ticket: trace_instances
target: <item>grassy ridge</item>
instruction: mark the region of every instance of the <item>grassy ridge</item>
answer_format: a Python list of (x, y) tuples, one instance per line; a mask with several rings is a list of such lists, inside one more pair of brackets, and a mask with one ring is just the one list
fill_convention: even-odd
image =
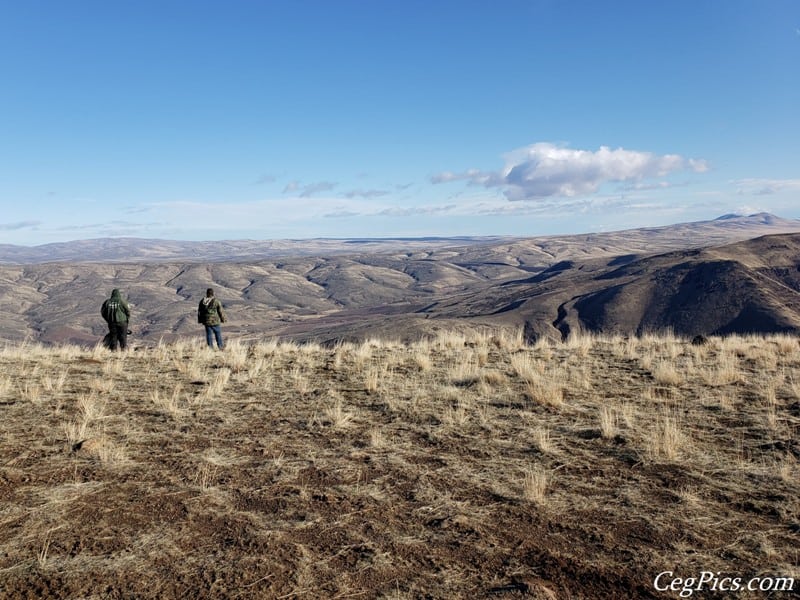
[(3, 597), (256, 597), (515, 597), (666, 597), (653, 589), (653, 577), (666, 569), (688, 578), (706, 570), (746, 577), (767, 574), (800, 577), (797, 550), (800, 539), (800, 344), (790, 336), (713, 338), (703, 347), (669, 335), (634, 338), (578, 336), (560, 344), (525, 345), (518, 334), (477, 331), (471, 335), (447, 333), (413, 345), (377, 340), (328, 348), (271, 341), (248, 346), (234, 341), (220, 354), (188, 341), (129, 353), (18, 345), (0, 349), (0, 587)]

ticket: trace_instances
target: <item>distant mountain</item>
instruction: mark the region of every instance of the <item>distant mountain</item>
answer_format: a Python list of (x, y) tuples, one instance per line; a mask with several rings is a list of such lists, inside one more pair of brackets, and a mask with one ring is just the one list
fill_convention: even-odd
[(446, 238), (378, 238), (283, 240), (182, 241), (134, 238), (105, 238), (46, 244), (37, 246), (0, 245), (0, 264), (36, 264), (50, 262), (173, 262), (178, 260), (216, 262), (271, 259), (276, 257), (325, 256), (369, 252), (383, 252), (409, 248), (429, 250), (456, 245), (487, 244), (503, 239), (496, 236), (478, 237), (468, 237)]
[(378, 335), (412, 338), (440, 329), (502, 324), (523, 326), (530, 336), (558, 337), (577, 329), (634, 332), (671, 326), (680, 333), (796, 330), (796, 236), (730, 244), (764, 234), (800, 230), (800, 222), (763, 214), (616, 232), (532, 238), (438, 238), (434, 239), (186, 242), (120, 239), (83, 241), (32, 248), (0, 247), (7, 264), (0, 264), (0, 340), (30, 339), (47, 343), (94, 344), (105, 332), (98, 308), (113, 288), (121, 288), (133, 307), (134, 344), (154, 344), (163, 339), (197, 335), (196, 306), (207, 287), (214, 287), (228, 310), (227, 334), (249, 340), (272, 336), (315, 340), (355, 339)]
[(701, 246), (728, 242), (766, 234), (800, 231), (800, 220), (783, 219), (765, 212), (747, 216), (725, 215), (713, 220), (623, 231), (559, 236), (522, 237), (518, 236), (475, 236), (408, 238), (357, 238), (343, 239), (184, 241), (132, 238), (105, 238), (46, 244), (38, 246), (0, 245), (0, 264), (34, 264), (50, 262), (149, 262), (202, 261), (211, 262), (251, 261), (298, 256), (335, 256), (353, 254), (397, 252), (433, 252), (449, 248), (459, 248), (462, 253), (474, 246), (476, 260), (482, 260), (487, 246), (497, 245), (500, 249), (509, 243), (512, 254), (519, 254), (524, 261), (532, 257), (535, 264), (541, 265), (541, 256), (573, 257), (573, 251), (580, 247), (580, 256), (601, 252), (605, 254), (644, 253), (680, 248), (690, 244)]
[(787, 220), (765, 212), (748, 215), (743, 215), (735, 213), (726, 214), (716, 218), (715, 221), (736, 221), (747, 222), (752, 224), (773, 225), (791, 224), (791, 220)]
[(714, 221), (746, 220), (751, 223), (759, 223), (765, 225), (770, 225), (791, 222), (787, 220), (765, 212), (748, 215), (744, 215), (737, 213), (730, 213), (717, 217)]

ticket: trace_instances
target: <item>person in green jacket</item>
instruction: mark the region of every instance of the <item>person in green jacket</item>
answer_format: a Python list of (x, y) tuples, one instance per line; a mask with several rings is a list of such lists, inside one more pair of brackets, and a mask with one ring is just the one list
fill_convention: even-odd
[(221, 323), (225, 323), (226, 319), (221, 302), (215, 297), (213, 288), (208, 288), (206, 292), (206, 297), (201, 300), (198, 309), (198, 322), (205, 326), (206, 336), (206, 340), (209, 347), (213, 348), (213, 338), (215, 338), (218, 349), (223, 350), (224, 344), (221, 329)]
[(106, 299), (101, 308), (101, 315), (108, 324), (109, 332), (108, 342), (110, 350), (116, 350), (118, 346), (120, 350), (125, 350), (127, 346), (127, 338), (130, 315), (130, 309), (127, 303), (121, 296), (119, 289), (113, 289), (110, 298)]

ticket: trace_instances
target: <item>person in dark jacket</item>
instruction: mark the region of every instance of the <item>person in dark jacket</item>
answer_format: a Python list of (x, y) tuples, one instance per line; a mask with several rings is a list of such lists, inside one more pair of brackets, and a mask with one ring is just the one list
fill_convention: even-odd
[(213, 288), (208, 288), (206, 292), (206, 297), (201, 300), (198, 309), (198, 322), (205, 326), (206, 336), (206, 340), (209, 347), (213, 348), (213, 339), (216, 339), (217, 346), (221, 351), (224, 347), (221, 329), (221, 323), (225, 323), (226, 319), (221, 302), (215, 297)]
[(127, 346), (127, 336), (130, 317), (130, 309), (127, 303), (121, 296), (119, 289), (113, 289), (110, 298), (106, 299), (101, 308), (101, 315), (108, 324), (109, 332), (109, 349), (116, 350), (118, 346), (120, 350), (125, 350)]

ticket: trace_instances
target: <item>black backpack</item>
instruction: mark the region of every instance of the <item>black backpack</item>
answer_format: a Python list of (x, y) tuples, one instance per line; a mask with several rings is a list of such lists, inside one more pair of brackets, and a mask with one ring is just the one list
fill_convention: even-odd
[(120, 304), (118, 301), (109, 299), (106, 303), (105, 311), (105, 315), (103, 315), (109, 323), (117, 323), (117, 312), (120, 308)]
[(198, 323), (204, 324), (210, 311), (209, 312), (209, 308), (214, 304), (213, 300), (207, 304), (201, 299), (199, 306), (198, 313)]

